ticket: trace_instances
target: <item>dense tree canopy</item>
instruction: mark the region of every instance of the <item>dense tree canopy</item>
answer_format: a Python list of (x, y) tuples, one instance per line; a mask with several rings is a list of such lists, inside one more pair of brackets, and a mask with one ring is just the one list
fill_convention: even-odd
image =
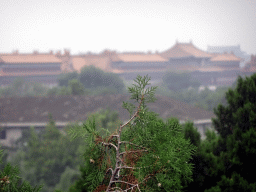
[(77, 79), (73, 79), (68, 82), (68, 86), (70, 87), (71, 94), (74, 95), (83, 95), (85, 92), (85, 90), (81, 82), (80, 83)]
[(22, 78), (16, 78), (14, 82), (8, 86), (6, 87), (0, 88), (0, 96), (7, 97), (15, 97), (32, 96), (45, 96), (48, 88), (41, 84), (36, 82), (27, 82)]
[[(28, 181), (24, 181), (24, 178), (21, 178), (19, 175), (20, 172), (18, 166), (12, 166), (11, 163), (7, 163), (3, 168), (1, 165), (0, 176), (0, 191), (13, 192), (40, 192), (43, 186), (42, 185), (33, 187), (30, 185)], [(3, 155), (3, 151), (4, 150), (0, 149), (0, 164), (4, 163), (3, 162), (2, 159)]]
[(58, 80), (58, 83), (59, 87), (49, 90), (48, 95), (62, 95), (60, 94), (67, 95), (73, 95), (85, 93), (93, 95), (103, 94), (110, 93), (121, 93), (124, 91), (125, 87), (123, 80), (116, 74), (112, 73), (105, 72), (102, 70), (93, 66), (86, 66), (82, 68), (80, 73), (75, 72), (65, 73), (61, 74)]
[(75, 72), (63, 73), (62, 73), (58, 79), (58, 85), (61, 86), (68, 86), (68, 82), (73, 79), (78, 79), (79, 75), (78, 72), (74, 71)]
[(189, 184), (187, 190), (189, 191), (193, 190), (210, 192), (221, 191), (256, 191), (256, 182), (254, 177), (252, 177), (256, 169), (256, 162), (255, 164), (256, 153), (255, 149), (256, 143), (256, 92), (256, 73), (250, 77), (243, 78), (239, 77), (233, 88), (230, 88), (226, 93), (226, 105), (220, 104), (214, 111), (217, 118), (213, 118), (213, 125), (218, 134), (213, 131), (206, 131), (206, 140), (202, 141), (197, 152), (193, 157), (192, 161), (195, 165), (195, 168), (193, 172), (193, 182)]
[(12, 162), (19, 165), (23, 179), (27, 180), (31, 185), (39, 184), (39, 183), (44, 185), (42, 192), (53, 191), (55, 187), (60, 186), (61, 178), (62, 174), (66, 171), (74, 175), (70, 175), (71, 180), (65, 182), (71, 185), (72, 177), (76, 177), (76, 178), (80, 175), (78, 169), (82, 162), (78, 154), (78, 146), (81, 145), (81, 140), (75, 140), (71, 143), (68, 135), (62, 134), (55, 124), (55, 123), (50, 115), (48, 126), (47, 124), (45, 130), (38, 134), (33, 127), (29, 130), (24, 132), (22, 137), (17, 142), (19, 149), (16, 154)]
[[(250, 175), (253, 175), (256, 169), (256, 162), (255, 164), (256, 153), (255, 149), (256, 143), (256, 85), (256, 74), (251, 75), (253, 76), (243, 78), (239, 76), (236, 85), (235, 90), (231, 89), (226, 93), (226, 97), (228, 105), (226, 106), (220, 105), (214, 111), (217, 117), (216, 119), (213, 119), (213, 123), (216, 130), (220, 133), (221, 137), (226, 141), (222, 143), (223, 152), (226, 152), (230, 165), (226, 169), (226, 175), (229, 177), (236, 178), (240, 183), (228, 183), (229, 188), (232, 189), (239, 187), (240, 189), (244, 187), (248, 190), (254, 188), (255, 191), (256, 184), (255, 179)], [(226, 177), (223, 177), (219, 186), (222, 190), (224, 187), (221, 183), (223, 183)], [(248, 182), (248, 186), (243, 186)]]
[(108, 73), (103, 71), (100, 69), (93, 66), (88, 66), (90, 67), (85, 67), (81, 69), (81, 73), (79, 74), (79, 78), (80, 82), (84, 85), (85, 88), (92, 89), (96, 87), (100, 87), (115, 88), (118, 92), (122, 92), (125, 86), (122, 79), (116, 74), (112, 73)]

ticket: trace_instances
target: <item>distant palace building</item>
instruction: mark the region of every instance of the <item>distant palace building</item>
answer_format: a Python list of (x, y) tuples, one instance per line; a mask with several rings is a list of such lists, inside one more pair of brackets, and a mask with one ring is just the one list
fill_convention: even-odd
[(14, 82), (15, 78), (22, 77), (25, 81), (42, 83), (48, 85), (55, 85), (57, 81), (58, 76), (61, 72), (62, 61), (54, 55), (50, 53), (51, 54), (40, 54), (36, 51), (31, 54), (21, 54), (16, 51), (11, 54), (0, 54), (0, 82), (1, 86), (9, 85)]
[(250, 55), (249, 55), (245, 52), (241, 51), (240, 45), (236, 45), (238, 46), (207, 46), (207, 52), (212, 53), (229, 53), (234, 52), (232, 53), (238, 57), (243, 59), (243, 60), (242, 62), (241, 60), (240, 67), (244, 67), (245, 63), (249, 61), (250, 57)]
[(242, 70), (243, 74), (242, 72), (243, 76), (249, 76), (255, 73), (256, 73), (256, 55), (251, 55), (250, 60), (250, 61), (246, 63), (244, 68)]
[(197, 48), (191, 43), (193, 42), (187, 43), (180, 43), (176, 42), (174, 46), (160, 54), (163, 57), (169, 60), (169, 68), (173, 70), (186, 70), (193, 71), (198, 69), (208, 62), (212, 56), (212, 55)]
[(221, 54), (213, 53), (211, 58), (205, 62), (203, 66), (202, 66), (197, 70), (192, 72), (192, 76), (197, 80), (201, 82), (202, 85), (206, 86), (211, 85), (217, 86), (228, 85), (226, 86), (232, 85), (234, 81), (235, 82), (237, 78), (241, 73), (240, 63), (242, 59), (234, 55), (233, 52), (229, 53), (223, 52), (225, 53)]
[(83, 67), (92, 65), (105, 71), (115, 73), (125, 80), (134, 80), (138, 74), (142, 76), (148, 74), (151, 78), (152, 82), (160, 82), (164, 74), (169, 71), (190, 73), (194, 79), (200, 81), (201, 85), (208, 86), (213, 85), (217, 86), (226, 85), (232, 85), (238, 75), (250, 74), (248, 70), (253, 71), (252, 67), (248, 63), (246, 70), (240, 67), (242, 62), (249, 63), (249, 59), (245, 60), (246, 54), (240, 50), (240, 46), (234, 46), (218, 47), (208, 46), (208, 52), (201, 50), (194, 46), (192, 42), (188, 43), (182, 43), (176, 42), (176, 44), (166, 51), (153, 53), (133, 52), (118, 53), (115, 51), (105, 50), (99, 54), (87, 53), (85, 54), (71, 55), (68, 50), (64, 50), (64, 55), (59, 51), (55, 54), (51, 51), (48, 53), (41, 53), (35, 52), (31, 54), (20, 54), (17, 52), (10, 54), (0, 54), (0, 86), (9, 85), (18, 77), (22, 77), (27, 81), (38, 82), (50, 85), (57, 85), (57, 81), (60, 74), (75, 71), (80, 72)]

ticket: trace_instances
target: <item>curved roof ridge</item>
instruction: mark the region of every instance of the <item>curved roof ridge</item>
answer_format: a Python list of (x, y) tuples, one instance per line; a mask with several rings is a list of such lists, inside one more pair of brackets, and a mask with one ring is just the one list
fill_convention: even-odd
[(176, 42), (176, 44), (174, 46), (167, 50), (161, 53), (162, 57), (173, 58), (187, 57), (191, 56), (199, 58), (208, 58), (212, 57), (212, 55), (206, 52), (201, 50), (193, 45), (192, 42), (188, 43), (180, 43)]
[(241, 61), (243, 60), (239, 57), (238, 57), (232, 53), (228, 53), (224, 52), (225, 53), (219, 54), (214, 55), (211, 59), (211, 61)]

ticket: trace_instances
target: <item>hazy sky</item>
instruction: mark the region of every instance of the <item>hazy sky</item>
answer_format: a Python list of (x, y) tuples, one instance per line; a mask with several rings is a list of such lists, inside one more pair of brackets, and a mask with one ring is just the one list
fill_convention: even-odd
[(205, 51), (208, 45), (216, 46), (220, 45), (241, 45), (241, 49), (249, 54), (256, 54), (256, 0), (143, 0), (30, 0), (0, 0), (0, 53), (9, 53), (17, 49), (22, 53), (30, 53), (35, 50), (42, 52), (54, 51), (66, 49), (70, 50), (72, 54), (85, 53), (89, 51), (97, 53), (101, 52), (105, 49), (115, 50), (119, 52), (128, 51), (157, 51), (161, 52), (173, 46), (177, 40), (180, 42), (189, 42), (191, 39), (195, 46)]

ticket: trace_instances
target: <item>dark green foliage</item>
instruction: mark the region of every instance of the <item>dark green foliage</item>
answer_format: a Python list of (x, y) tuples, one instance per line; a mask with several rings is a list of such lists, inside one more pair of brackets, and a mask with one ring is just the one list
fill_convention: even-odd
[(47, 92), (47, 96), (60, 95), (72, 95), (71, 87), (69, 86), (65, 87), (67, 86), (63, 86), (61, 87), (54, 87), (48, 90)]
[(93, 66), (88, 66), (90, 67), (85, 67), (81, 69), (81, 73), (79, 75), (79, 81), (83, 84), (85, 88), (89, 89), (93, 89), (96, 87), (100, 87), (115, 88), (119, 93), (122, 92), (125, 86), (122, 80), (117, 74), (111, 73), (107, 73)]
[(43, 138), (45, 140), (59, 140), (60, 136), (61, 138), (61, 134), (60, 132), (57, 128), (55, 124), (55, 120), (54, 122), (53, 118), (51, 114), (48, 115), (49, 120), (48, 124), (46, 126), (44, 131)]
[(193, 145), (196, 145), (194, 146), (199, 147), (201, 140), (201, 136), (200, 134), (194, 126), (193, 122), (186, 122), (183, 126), (183, 130), (185, 137), (185, 139), (189, 139)]
[(47, 96), (51, 96), (58, 95), (59, 89), (59, 87), (52, 87), (54, 88), (50, 88), (47, 92)]
[(47, 94), (48, 96), (59, 95), (82, 95), (89, 94), (90, 91), (85, 89), (81, 82), (76, 79), (71, 79), (73, 80), (69, 80), (68, 85), (69, 86), (54, 87), (48, 90)]
[[(198, 189), (202, 191), (205, 189), (210, 189), (208, 191), (255, 191), (256, 182), (253, 176), (256, 170), (256, 166), (255, 162), (256, 156), (256, 152), (255, 148), (256, 144), (256, 122), (255, 118), (256, 114), (256, 73), (250, 77), (243, 78), (239, 77), (234, 89), (229, 89), (226, 95), (227, 104), (225, 106), (220, 104), (214, 111), (217, 117), (213, 119), (214, 128), (218, 131), (219, 135), (216, 137), (215, 132), (206, 132), (207, 140), (202, 143), (198, 152), (202, 154), (202, 159), (197, 160), (201, 163), (207, 160), (211, 163), (203, 167), (207, 170), (211, 170), (208, 165), (211, 165), (214, 169), (215, 174), (205, 174), (201, 172), (196, 173), (198, 178), (202, 177), (204, 187)], [(195, 178), (193, 183), (194, 187), (201, 186), (200, 182)], [(191, 186), (189, 190), (193, 189)]]
[(91, 88), (99, 86), (102, 86), (105, 82), (103, 81), (105, 76), (104, 71), (93, 66), (88, 66), (90, 67), (85, 67), (81, 69), (81, 73), (79, 77), (80, 82), (84, 85), (85, 88)]
[(241, 177), (239, 173), (238, 175), (235, 171), (230, 178), (229, 178), (224, 175), (221, 177), (221, 181), (218, 182), (218, 185), (207, 190), (204, 191), (207, 192), (222, 192), (220, 191), (227, 192), (244, 192), (246, 191), (251, 192), (255, 192), (256, 188), (256, 183), (250, 184), (242, 177)]
[(58, 79), (58, 84), (60, 87), (65, 86), (67, 87), (69, 82), (70, 81), (74, 79), (78, 79), (79, 74), (75, 71), (74, 72), (64, 73), (62, 73)]
[[(191, 174), (192, 164), (188, 163), (193, 153), (192, 151), (196, 149), (195, 147), (193, 148), (189, 141), (185, 140), (181, 129), (181, 125), (177, 121), (170, 119), (165, 122), (157, 117), (156, 114), (144, 113), (146, 114), (140, 116), (146, 120), (138, 122), (136, 126), (132, 128), (132, 133), (131, 131), (127, 133), (128, 135), (123, 139), (127, 140), (130, 138), (134, 138), (133, 142), (140, 145), (145, 147), (151, 149), (151, 151), (143, 156), (137, 164), (138, 167), (141, 167), (151, 165), (155, 165), (151, 168), (147, 169), (139, 169), (133, 174), (138, 178), (140, 182), (149, 175), (155, 172), (159, 172), (155, 175), (154, 175), (145, 188), (143, 186), (141, 189), (147, 191), (179, 191), (184, 187), (180, 184), (183, 178), (185, 182), (191, 182), (191, 177), (190, 179)], [(160, 189), (158, 186), (159, 182), (161, 185)]]
[(190, 87), (194, 87), (198, 88), (200, 85), (201, 84), (197, 81), (192, 80), (191, 75), (190, 73), (181, 73), (181, 74), (173, 72), (169, 72), (165, 74), (162, 79), (164, 83), (169, 89), (174, 91), (178, 91), (182, 89), (186, 89)]
[(83, 95), (85, 92), (85, 90), (81, 82), (80, 83), (77, 79), (73, 79), (68, 82), (68, 86), (69, 86), (71, 90), (71, 94), (74, 95)]
[[(42, 188), (44, 186), (40, 185), (39, 187), (32, 187), (27, 181), (23, 181), (22, 183), (22, 178), (19, 176), (20, 174), (19, 168), (16, 166), (12, 167), (11, 163), (7, 163), (0, 171), (0, 182), (1, 180), (0, 187), (0, 191), (13, 192), (39, 192)], [(2, 165), (3, 161), (2, 163), (3, 150), (0, 150), (0, 162)]]
[(201, 142), (197, 151), (192, 157), (192, 159), (190, 162), (194, 165), (193, 172), (193, 182), (189, 183), (185, 189), (183, 190), (186, 191), (203, 191), (208, 188), (212, 186), (216, 185), (219, 180), (219, 175), (221, 175), (224, 173), (224, 169), (223, 160), (214, 155), (217, 153), (218, 147), (219, 138), (214, 131), (208, 129), (206, 132), (206, 139), (202, 141)]
[[(62, 192), (68, 191), (69, 187), (80, 177), (80, 172), (77, 170), (71, 169), (68, 165), (63, 173), (62, 173), (59, 184), (57, 184), (55, 188), (60, 189), (59, 191)], [(57, 190), (54, 191), (57, 192)]]
[(21, 173), (24, 179), (28, 181), (31, 185), (40, 184), (44, 184), (43, 192), (53, 191), (56, 186), (61, 188), (60, 185), (64, 183), (61, 180), (62, 173), (63, 174), (68, 166), (71, 170), (70, 173), (76, 170), (78, 171), (78, 166), (82, 164), (82, 160), (79, 156), (78, 146), (81, 146), (81, 140), (75, 140), (70, 143), (70, 138), (66, 135), (61, 133), (56, 127), (55, 123), (53, 119), (50, 114), (49, 118), (49, 122), (44, 131), (39, 134), (36, 133), (34, 128), (31, 128), (30, 131), (25, 134), (26, 138), (22, 138), (19, 142), (19, 146), (21, 147), (17, 152), (13, 161), (20, 166)]
[(101, 110), (93, 114), (89, 115), (88, 114), (88, 119), (90, 119), (95, 118), (96, 126), (96, 127), (101, 128), (103, 128), (109, 130), (110, 132), (114, 132), (122, 122), (121, 121), (119, 118), (118, 112), (114, 111), (112, 111), (108, 108), (104, 110)]
[(223, 105), (219, 105), (214, 111), (217, 117), (216, 119), (213, 119), (213, 123), (216, 130), (220, 133), (223, 138), (227, 138), (227, 136), (233, 133), (235, 127), (239, 127), (244, 132), (248, 130), (252, 127), (256, 127), (256, 117), (255, 119), (256, 111), (256, 73), (250, 77), (243, 78), (239, 77), (237, 82), (237, 86), (235, 90), (230, 89), (226, 94), (226, 98), (229, 106), (224, 107)]
[(0, 170), (3, 170), (6, 165), (7, 165), (8, 161), (7, 162), (8, 155), (8, 151), (9, 147), (1, 146), (2, 150), (0, 149), (1, 154), (0, 157), (0, 163), (1, 161), (0, 166)]
[(229, 136), (227, 140), (228, 157), (231, 163), (232, 163), (230, 169), (228, 170), (228, 174), (230, 174), (233, 172), (237, 172), (246, 180), (250, 183), (255, 183), (256, 185), (256, 181), (254, 177), (252, 177), (256, 170), (256, 161), (255, 163), (256, 155), (256, 148), (255, 150), (256, 142), (256, 133), (255, 128), (252, 128), (245, 132), (244, 132), (240, 129), (236, 128), (234, 131), (233, 135)]
[(80, 73), (74, 72), (66, 73), (61, 75), (58, 81), (59, 81), (59, 86), (48, 90), (48, 95), (84, 95), (82, 94), (91, 95), (100, 95), (111, 94), (122, 93), (124, 90), (125, 86), (122, 79), (116, 74), (112, 73), (105, 72), (102, 70), (93, 66), (86, 66), (82, 68)]
[(0, 96), (7, 97), (16, 97), (33, 96), (45, 96), (48, 88), (39, 83), (33, 82), (25, 82), (23, 78), (16, 78), (14, 82), (10, 85), (6, 87), (2, 88), (0, 88)]

